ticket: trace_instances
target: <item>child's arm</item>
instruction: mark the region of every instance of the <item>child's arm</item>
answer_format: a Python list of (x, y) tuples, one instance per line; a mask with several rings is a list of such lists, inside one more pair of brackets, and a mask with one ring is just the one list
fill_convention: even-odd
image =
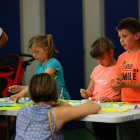
[(110, 88), (115, 91), (120, 90), (122, 88), (129, 88), (136, 89), (140, 89), (140, 82), (134, 83), (130, 83), (122, 81), (117, 81), (116, 85), (115, 83), (114, 85), (110, 84)]
[(7, 91), (14, 93), (20, 92), (26, 88), (27, 86), (14, 85), (10, 86), (9, 85), (9, 90)]
[(25, 86), (25, 87), (22, 91), (17, 94), (10, 96), (10, 100), (16, 100), (17, 103), (20, 98), (26, 96), (24, 95), (28, 93), (28, 86)]
[(99, 112), (101, 108), (100, 105), (97, 104), (93, 102), (87, 102), (80, 105), (74, 106), (55, 107), (54, 107), (52, 111), (55, 122), (58, 129), (59, 130), (61, 129), (64, 123), (72, 120), (78, 118), (83, 117), (90, 114), (94, 114)]
[[(81, 95), (83, 98), (88, 98), (88, 97), (91, 97), (93, 93), (93, 90), (94, 90), (94, 81), (91, 79), (90, 83), (89, 84), (88, 88), (85, 90), (85, 89), (80, 89), (80, 93), (81, 93)], [(85, 93), (87, 93), (85, 94)], [(87, 97), (87, 96), (89, 96)], [(87, 94), (87, 95), (86, 95)]]
[[(23, 86), (15, 85), (10, 87), (9, 86), (9, 90), (11, 93), (11, 88), (13, 88), (14, 92), (12, 93), (16, 93), (18, 92), (20, 93), (10, 96), (10, 100), (16, 100), (17, 103), (20, 98), (25, 96), (28, 92), (28, 86)], [(50, 67), (51, 68), (47, 68), (44, 73), (49, 73), (47, 74), (53, 75), (54, 74), (56, 70), (55, 69)]]
[(44, 73), (49, 73), (47, 74), (53, 75), (56, 71), (57, 70), (51, 67), (50, 67), (46, 69)]
[(113, 97), (109, 98), (102, 96), (98, 99), (100, 102), (111, 102), (112, 101), (117, 102), (121, 101), (121, 95), (120, 95)]

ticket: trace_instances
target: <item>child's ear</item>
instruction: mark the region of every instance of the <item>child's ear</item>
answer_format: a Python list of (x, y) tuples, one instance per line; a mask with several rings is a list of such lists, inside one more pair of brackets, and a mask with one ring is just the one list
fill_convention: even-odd
[(111, 50), (110, 52), (110, 56), (112, 56), (112, 58), (114, 54), (114, 50)]
[(140, 39), (140, 32), (137, 32), (135, 35), (135, 39), (138, 40)]
[(45, 50), (46, 53), (48, 53), (48, 47), (46, 47)]

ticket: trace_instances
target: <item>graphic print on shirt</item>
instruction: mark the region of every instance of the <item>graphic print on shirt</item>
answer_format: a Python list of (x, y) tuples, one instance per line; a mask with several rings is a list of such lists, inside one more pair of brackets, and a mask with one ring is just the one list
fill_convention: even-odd
[(122, 76), (122, 80), (126, 80), (128, 82), (136, 82), (136, 79), (138, 79), (138, 72), (140, 72), (140, 69), (137, 69), (133, 68), (133, 64), (125, 62), (127, 61), (125, 60), (124, 60), (121, 65)]
[(55, 80), (58, 76), (54, 74), (53, 73), (53, 77)]
[(99, 75), (96, 80), (95, 82), (100, 85), (106, 85), (107, 83), (107, 78), (104, 74), (103, 76)]

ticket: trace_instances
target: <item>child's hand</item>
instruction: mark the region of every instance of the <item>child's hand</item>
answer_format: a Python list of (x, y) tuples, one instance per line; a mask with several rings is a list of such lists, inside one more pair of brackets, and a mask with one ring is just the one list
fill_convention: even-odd
[(113, 84), (115, 85), (109, 84), (109, 85), (111, 89), (115, 91), (120, 90), (120, 89), (125, 87), (125, 82), (121, 81), (117, 81), (117, 83)]
[(110, 98), (104, 97), (106, 96), (102, 96), (97, 99), (101, 102), (111, 102)]
[(117, 76), (116, 76), (115, 80), (115, 84), (118, 84), (121, 80), (122, 82), (122, 77), (119, 75)]
[(21, 91), (19, 90), (21, 90), (19, 85), (12, 85), (14, 86), (10, 86), (8, 91), (12, 93), (16, 93)]
[(8, 99), (13, 101), (16, 100), (16, 104), (20, 98), (25, 96), (25, 94), (21, 92), (20, 93), (9, 96), (11, 97)]
[(84, 98), (88, 98), (86, 94), (85, 95), (86, 91), (85, 89), (80, 89), (81, 96)]

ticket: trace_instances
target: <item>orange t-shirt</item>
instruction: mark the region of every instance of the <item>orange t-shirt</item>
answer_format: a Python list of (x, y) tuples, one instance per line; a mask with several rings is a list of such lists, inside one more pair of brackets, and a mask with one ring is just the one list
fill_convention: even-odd
[[(116, 75), (120, 75), (122, 76), (122, 80), (125, 82), (133, 83), (138, 82), (140, 82), (140, 50), (137, 51), (137, 52), (130, 54), (129, 55), (128, 49), (127, 51), (120, 55), (117, 62)], [(122, 102), (123, 102), (140, 103), (140, 89), (124, 88), (122, 88), (121, 91), (121, 98)]]
[(115, 72), (116, 70), (116, 64), (115, 66), (105, 67), (104, 67), (100, 65), (99, 65), (95, 67), (90, 77), (91, 77), (92, 80), (94, 80), (94, 87), (92, 100), (95, 101), (97, 101), (99, 97), (104, 96), (109, 98), (120, 95), (120, 90), (116, 91), (114, 91), (110, 88), (109, 84), (114, 82), (114, 80), (116, 76)]

